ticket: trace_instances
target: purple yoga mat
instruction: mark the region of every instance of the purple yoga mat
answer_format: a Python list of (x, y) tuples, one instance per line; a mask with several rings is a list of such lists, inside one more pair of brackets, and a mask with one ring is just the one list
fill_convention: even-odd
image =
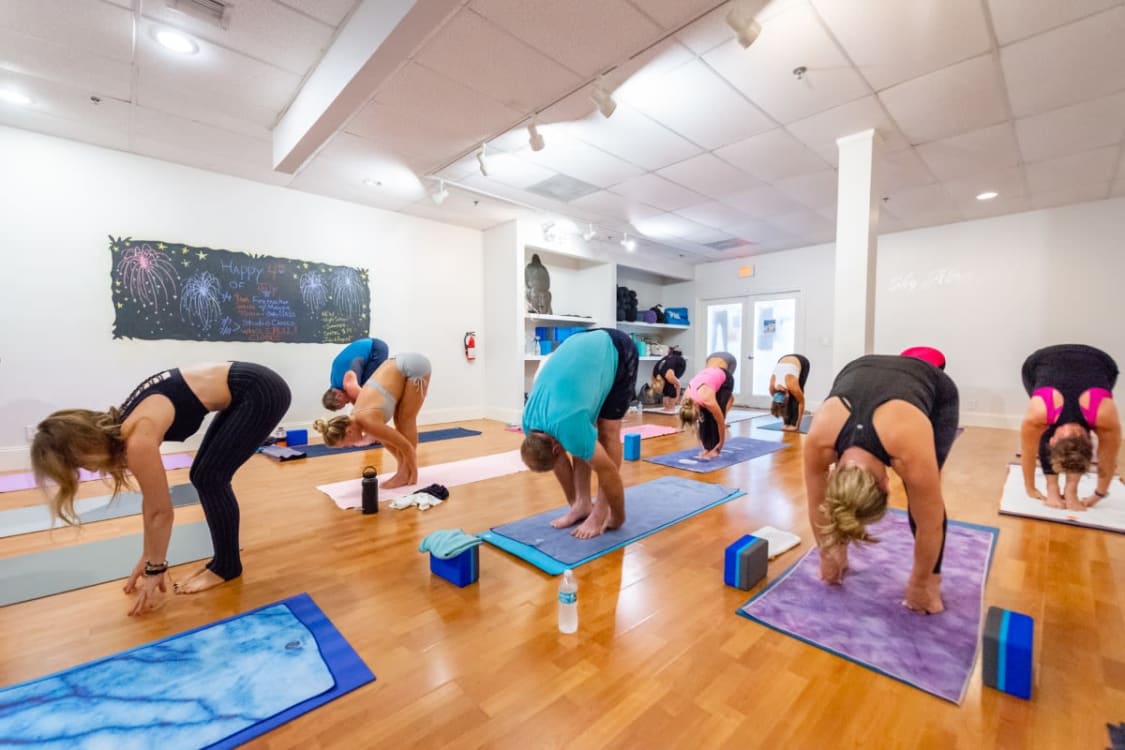
[(739, 614), (959, 705), (962, 699), (977, 656), (984, 586), (997, 529), (954, 522), (949, 523), (942, 570), (942, 593), (945, 611), (932, 616), (910, 612), (901, 603), (913, 556), (913, 542), (905, 512), (892, 511), (870, 530), (880, 543), (850, 546), (849, 569), (842, 585), (829, 585), (819, 580), (819, 553), (815, 547), (778, 579), (739, 610)]
[[(34, 477), (31, 472), (12, 474), (0, 475), (0, 493), (31, 489), (35, 487)], [(164, 468), (168, 470), (191, 467), (193, 458), (192, 454), (178, 453), (176, 454), (164, 454), (162, 457)], [(82, 469), (79, 473), (79, 481), (84, 482), (102, 479), (104, 475)]]

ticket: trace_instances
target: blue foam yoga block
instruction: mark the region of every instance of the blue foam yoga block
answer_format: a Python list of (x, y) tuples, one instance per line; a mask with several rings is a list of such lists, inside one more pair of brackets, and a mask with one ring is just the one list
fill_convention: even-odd
[(768, 541), (751, 535), (745, 535), (726, 548), (724, 556), (724, 584), (744, 590), (750, 590), (765, 577), (768, 567)]
[(983, 636), (982, 679), (985, 685), (1024, 699), (1031, 698), (1032, 680), (1033, 619), (1028, 615), (991, 606), (987, 614)]
[(624, 456), (625, 460), (635, 461), (640, 459), (641, 453), (641, 436), (636, 433), (626, 434), (624, 440)]
[(479, 547), (475, 546), (457, 556), (449, 559), (441, 559), (430, 553), (430, 566), (431, 572), (443, 578), (460, 587), (464, 587), (478, 580), (479, 576)]

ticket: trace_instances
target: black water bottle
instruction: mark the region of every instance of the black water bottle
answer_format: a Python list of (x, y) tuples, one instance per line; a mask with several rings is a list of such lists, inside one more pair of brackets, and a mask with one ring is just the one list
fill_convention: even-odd
[(378, 485), (377, 472), (375, 468), (371, 466), (366, 466), (363, 471), (362, 488), (362, 510), (363, 514), (375, 514), (379, 512), (378, 501)]

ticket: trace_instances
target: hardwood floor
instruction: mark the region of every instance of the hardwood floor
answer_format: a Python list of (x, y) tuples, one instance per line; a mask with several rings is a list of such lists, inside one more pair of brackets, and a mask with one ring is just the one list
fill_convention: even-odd
[[(803, 545), (771, 562), (769, 577), (775, 578), (809, 548), (799, 436), (760, 431), (744, 421), (732, 433), (787, 440), (795, 446), (714, 474), (690, 477), (743, 488), (748, 494), (579, 568), (579, 633), (562, 636), (555, 626), (557, 580), (487, 545), (481, 547), (480, 582), (462, 590), (432, 576), (416, 545), (430, 531), (456, 527), (474, 533), (560, 504), (554, 476), (523, 473), (453, 488), (449, 502), (427, 512), (382, 510), (376, 517), (337, 509), (314, 485), (358, 476), (366, 462), (390, 469), (380, 450), (280, 464), (255, 456), (234, 479), (241, 505), (244, 578), (203, 595), (171, 598), (164, 610), (137, 621), (129, 618), (119, 581), (0, 609), (0, 684), (7, 685), (106, 655), (307, 591), (378, 676), (378, 680), (271, 732), (249, 746), (264, 748), (517, 748), (929, 747), (1102, 748), (1108, 745), (1106, 722), (1125, 722), (1125, 540), (1121, 535), (997, 515), (999, 492), (1018, 437), (1013, 431), (970, 428), (957, 440), (943, 477), (950, 517), (1001, 528), (984, 602), (1028, 613), (1035, 619), (1035, 691), (1030, 703), (981, 686), (979, 659), (963, 706), (955, 706), (734, 615), (750, 595), (722, 585), (724, 545), (764, 524), (799, 533)], [(0, 559), (42, 549), (141, 531), (139, 516), (0, 540)], [(514, 449), (521, 438), (494, 421), (463, 422), (483, 436), (422, 444), (419, 459), (425, 465)], [(647, 462), (626, 462), (622, 473), (628, 486), (675, 471)], [(654, 455), (690, 446), (689, 437), (676, 435), (643, 441), (643, 455)], [(35, 504), (40, 496), (31, 491), (0, 495), (0, 508)], [(176, 524), (202, 519), (199, 506), (177, 510)], [(98, 483), (86, 483), (80, 497), (106, 493)], [(187, 470), (169, 472), (173, 483), (187, 482)], [(671, 418), (645, 414), (645, 422), (672, 424)], [(903, 507), (900, 487), (893, 504)]]

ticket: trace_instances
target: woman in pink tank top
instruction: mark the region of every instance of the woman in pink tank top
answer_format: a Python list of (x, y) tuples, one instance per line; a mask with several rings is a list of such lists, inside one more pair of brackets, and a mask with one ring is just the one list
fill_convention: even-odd
[(698, 458), (709, 459), (718, 457), (726, 438), (725, 415), (733, 403), (734, 378), (733, 371), (737, 361), (728, 353), (717, 353), (708, 357), (704, 368), (692, 378), (684, 394), (679, 413), (680, 424), (686, 429), (696, 431), (703, 449)]

